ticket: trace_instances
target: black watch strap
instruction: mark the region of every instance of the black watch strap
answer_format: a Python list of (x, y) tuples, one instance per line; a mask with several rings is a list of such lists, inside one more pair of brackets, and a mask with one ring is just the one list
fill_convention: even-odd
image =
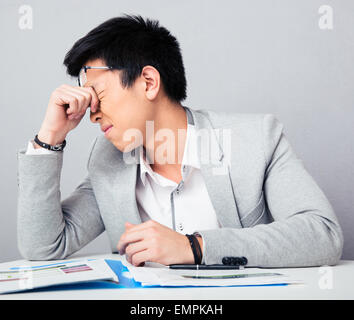
[(38, 139), (38, 134), (37, 134), (34, 139), (35, 142), (42, 147), (49, 150), (54, 151), (63, 151), (63, 150), (66, 145), (66, 140), (65, 140), (60, 144), (54, 145), (47, 144), (43, 142)]

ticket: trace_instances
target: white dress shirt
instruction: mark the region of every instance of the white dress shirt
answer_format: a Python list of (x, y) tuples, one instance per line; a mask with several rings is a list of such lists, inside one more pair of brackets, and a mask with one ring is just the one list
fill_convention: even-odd
[[(181, 166), (182, 182), (177, 183), (153, 171), (149, 163), (144, 158), (145, 153), (143, 146), (139, 147), (140, 161), (136, 186), (136, 198), (140, 216), (143, 222), (152, 219), (183, 234), (191, 234), (198, 230), (204, 230), (220, 228), (219, 223), (204, 182), (200, 169), (200, 164), (197, 151), (197, 137), (194, 125), (188, 122), (187, 128), (186, 141)], [(26, 154), (50, 154), (56, 152), (42, 148), (35, 149), (33, 140), (28, 142)]]
[(140, 146), (140, 176), (137, 182), (136, 189), (136, 196), (139, 210), (142, 221), (146, 221), (152, 219), (177, 231), (184, 234), (191, 234), (198, 230), (216, 229), (220, 227), (200, 170), (200, 165), (197, 152), (197, 136), (195, 132), (194, 125), (188, 124), (187, 129), (186, 141), (181, 166), (182, 181), (177, 183), (153, 171), (149, 163), (144, 158), (144, 148)]

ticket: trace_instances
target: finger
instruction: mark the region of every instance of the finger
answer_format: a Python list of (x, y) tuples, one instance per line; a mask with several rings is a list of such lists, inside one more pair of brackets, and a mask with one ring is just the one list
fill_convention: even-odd
[[(143, 223), (136, 225), (131, 224), (127, 222), (129, 227), (125, 229), (127, 230), (123, 234), (119, 242), (118, 243), (117, 247), (119, 247), (118, 251), (124, 253), (126, 247), (130, 242), (134, 242), (143, 239), (150, 239), (154, 238), (158, 234), (162, 227), (166, 228), (168, 227), (163, 226), (155, 221), (154, 220), (150, 220)], [(173, 229), (167, 228), (171, 230)]]
[(125, 252), (127, 260), (131, 263), (132, 256), (137, 253), (144, 250), (148, 249), (148, 243), (147, 245), (146, 241), (143, 240), (134, 243), (130, 243), (126, 248)]
[(77, 97), (74, 96), (68, 92), (65, 92), (61, 90), (58, 90), (58, 99), (60, 104), (64, 106), (65, 104), (69, 105), (69, 107), (66, 111), (66, 113), (69, 115), (67, 116), (73, 115), (77, 113), (79, 108), (79, 103)]
[(121, 237), (117, 245), (117, 250), (118, 250), (120, 254), (124, 254), (125, 252), (126, 247), (131, 243), (143, 240), (146, 234), (144, 231), (141, 231), (137, 232), (125, 232)]
[(131, 242), (139, 241), (139, 240), (151, 238), (152, 236), (158, 232), (157, 228), (161, 227), (165, 227), (153, 220), (150, 220), (143, 223), (129, 227), (122, 235), (117, 245), (117, 249), (122, 255), (125, 251), (126, 246)]
[(137, 253), (132, 256), (131, 263), (132, 264), (135, 266), (142, 266), (146, 263), (145, 262), (149, 261), (150, 253), (148, 249), (146, 250), (144, 250)]
[(88, 102), (87, 107), (90, 106), (92, 112), (96, 112), (98, 107), (99, 103), (100, 102), (96, 92), (95, 91), (92, 87), (74, 87), (66, 85), (69, 91), (70, 90), (78, 93), (83, 94), (87, 97)]
[(92, 112), (96, 112), (98, 108), (100, 101), (95, 90), (91, 87), (84, 87), (86, 88), (81, 88), (88, 91), (91, 95), (91, 110)]
[(79, 108), (77, 113), (80, 115), (84, 115), (86, 112), (87, 107), (90, 105), (91, 101), (91, 95), (89, 92), (85, 91), (81, 90), (83, 91), (78, 90), (73, 87), (65, 85), (61, 86), (63, 87), (62, 91), (67, 92), (71, 94), (76, 97), (79, 103)]
[(151, 219), (151, 220), (146, 221), (142, 223), (134, 225), (131, 224), (129, 227), (129, 232), (141, 231), (155, 226), (161, 226), (161, 224), (160, 224), (154, 220)]
[(137, 226), (136, 225), (129, 222), (126, 222), (125, 225), (126, 229), (132, 228), (133, 226)]

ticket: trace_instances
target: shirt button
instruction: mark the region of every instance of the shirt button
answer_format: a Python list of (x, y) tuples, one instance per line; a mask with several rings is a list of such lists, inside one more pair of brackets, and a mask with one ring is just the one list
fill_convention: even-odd
[(178, 223), (180, 224), (178, 226), (180, 231), (183, 231), (183, 227), (182, 223)]

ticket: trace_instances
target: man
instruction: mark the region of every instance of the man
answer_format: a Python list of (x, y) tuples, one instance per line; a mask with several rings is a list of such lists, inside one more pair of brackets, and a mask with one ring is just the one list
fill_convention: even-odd
[[(156, 21), (128, 15), (106, 21), (76, 42), (65, 58), (64, 63), (70, 76), (78, 76), (79, 86), (62, 85), (52, 93), (44, 120), (36, 138), (29, 142), (27, 150), (18, 151), (19, 170), (18, 239), (20, 251), (25, 258), (33, 260), (62, 259), (83, 247), (106, 229), (113, 252), (124, 254), (133, 265), (143, 265), (147, 260), (164, 264), (189, 263), (221, 264), (223, 257), (246, 257), (250, 266), (277, 267), (329, 265), (337, 263), (341, 255), (343, 244), (342, 232), (330, 203), (294, 153), (283, 132), (283, 125), (271, 114), (244, 114), (194, 110), (181, 104), (186, 97), (186, 83), (183, 63), (178, 41)], [(105, 133), (95, 139), (87, 164), (88, 174), (68, 198), (60, 200), (60, 176), (67, 134), (77, 126), (84, 116), (89, 107), (91, 121), (98, 124)]]

